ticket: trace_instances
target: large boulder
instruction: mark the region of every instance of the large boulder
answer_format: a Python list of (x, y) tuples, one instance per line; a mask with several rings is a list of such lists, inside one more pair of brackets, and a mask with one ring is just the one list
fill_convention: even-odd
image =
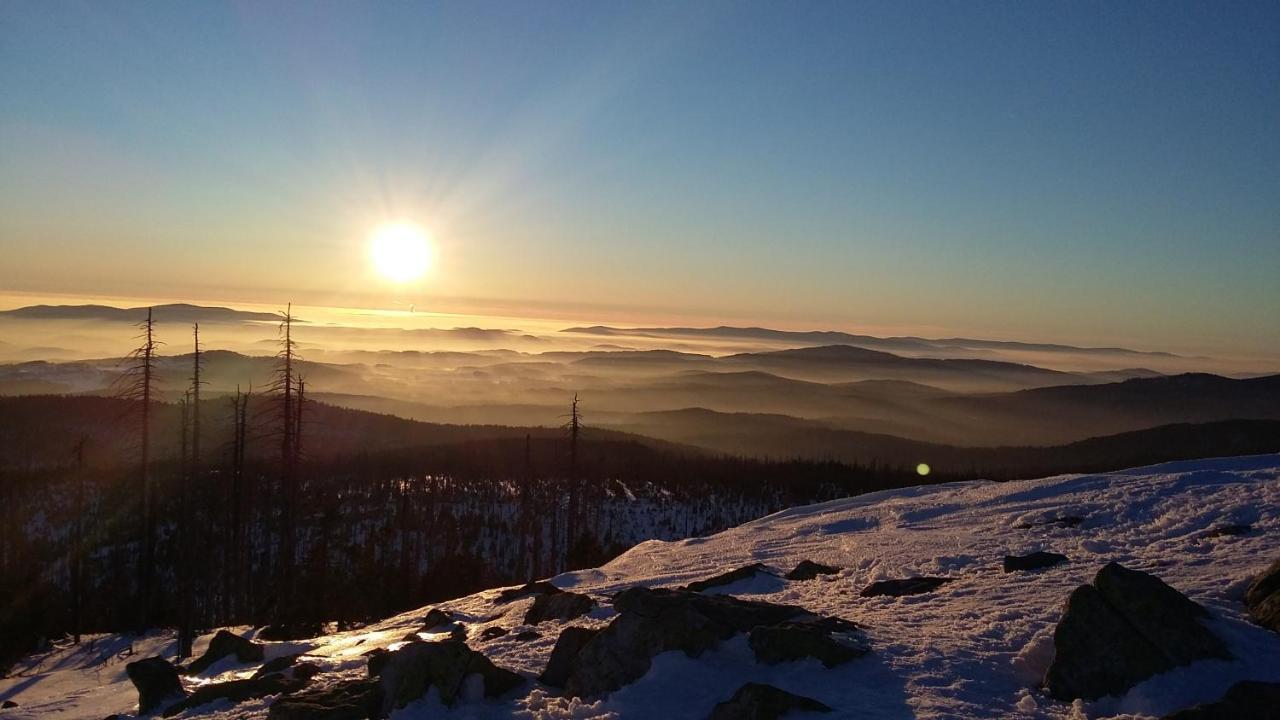
[(187, 710), (219, 700), (229, 700), (232, 704), (251, 699), (294, 692), (303, 688), (307, 682), (303, 680), (289, 678), (279, 672), (258, 678), (244, 679), (202, 685), (181, 701), (168, 707), (162, 714), (166, 717), (171, 717)]
[(388, 654), (380, 670), (384, 699), (383, 709), (389, 711), (403, 707), (426, 694), (429, 687), (436, 687), (444, 704), (450, 706), (457, 700), (467, 675), (477, 674), (482, 677), (485, 697), (495, 697), (503, 694), (524, 682), (523, 678), (515, 673), (496, 666), (484, 655), (469, 648), (465, 643), (457, 639), (439, 642), (412, 642)]
[(239, 663), (261, 662), (264, 657), (264, 646), (225, 630), (219, 630), (211, 640), (205, 653), (188, 666), (187, 673), (192, 675), (202, 673), (215, 662), (225, 657), (234, 655)]
[(1042, 551), (1038, 551), (1029, 554), (1020, 556), (1014, 555), (1008, 555), (1004, 557), (1002, 565), (1003, 572), (1007, 573), (1019, 571), (1032, 571), (1051, 567), (1069, 562), (1069, 557), (1058, 553)]
[(279, 698), (273, 702), (268, 711), (268, 720), (374, 720), (383, 717), (383, 690), (379, 679), (349, 680), (321, 688), (315, 688)]
[(1091, 699), (1121, 694), (1146, 678), (1201, 659), (1231, 659), (1225, 644), (1199, 622), (1209, 615), (1203, 608), (1154, 576), (1111, 563), (1097, 572), (1092, 585), (1082, 585), (1072, 592), (1054, 635), (1055, 657), (1046, 674), (1045, 684), (1051, 696), (1062, 700)]
[(595, 603), (589, 596), (564, 591), (553, 594), (547, 594), (539, 595), (527, 611), (523, 621), (525, 625), (533, 625), (550, 620), (570, 620), (587, 613), (594, 607)]
[(440, 627), (452, 624), (454, 620), (452, 613), (435, 608), (431, 608), (423, 618), (421, 632), (428, 632)]
[(613, 691), (643, 676), (649, 670), (653, 656), (665, 651), (680, 650), (694, 658), (737, 633), (747, 632), (760, 625), (772, 625), (811, 615), (800, 607), (742, 600), (728, 596), (706, 595), (683, 589), (632, 588), (615, 595), (613, 604), (618, 613), (608, 626), (584, 645), (573, 662), (565, 687), (570, 696), (590, 697)]
[(1244, 601), (1252, 619), (1260, 625), (1280, 633), (1280, 559), (1276, 559), (1265, 571), (1255, 578), (1246, 591)]
[(830, 575), (839, 573), (840, 569), (835, 567), (829, 566), (805, 559), (798, 564), (793, 570), (786, 574), (785, 579), (792, 581), (806, 581), (814, 579), (821, 575)]
[(1164, 720), (1280, 720), (1280, 683), (1272, 683), (1257, 681), (1242, 681), (1232, 686), (1222, 699), (1215, 702), (1199, 705), (1167, 715)]
[(787, 622), (774, 625), (758, 626), (750, 631), (749, 644), (759, 662), (774, 664), (811, 657), (817, 659), (827, 668), (832, 668), (867, 654), (870, 648), (863, 634), (851, 623), (849, 629), (836, 630), (821, 623), (807, 622)]
[(126, 664), (126, 672), (139, 694), (139, 715), (146, 714), (156, 709), (169, 700), (180, 699), (186, 695), (181, 683), (177, 667), (160, 657), (151, 657)]
[(952, 578), (920, 576), (911, 578), (886, 580), (874, 582), (866, 587), (860, 592), (860, 596), (865, 597), (890, 596), (892, 597), (928, 593), (954, 580)]
[(707, 720), (776, 720), (794, 711), (827, 713), (832, 712), (832, 708), (814, 699), (794, 694), (770, 685), (751, 682), (740, 687), (730, 699), (715, 706)]
[(599, 633), (599, 629), (573, 626), (564, 629), (557, 640), (551, 654), (546, 668), (538, 680), (548, 686), (563, 688), (567, 682), (574, 662), (582, 648)]

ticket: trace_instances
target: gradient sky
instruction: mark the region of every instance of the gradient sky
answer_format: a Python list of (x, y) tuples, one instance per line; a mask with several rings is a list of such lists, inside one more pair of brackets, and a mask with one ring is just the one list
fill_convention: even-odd
[[(1242, 353), (1280, 353), (1280, 3), (902, 3), (898, 2), (572, 3), (74, 3), (6, 0), (0, 10), (0, 290), (349, 304), (573, 315), (639, 322), (659, 320), (955, 334)], [(390, 288), (365, 270), (365, 239), (379, 221), (415, 219), (437, 235), (440, 266), (417, 288)]]

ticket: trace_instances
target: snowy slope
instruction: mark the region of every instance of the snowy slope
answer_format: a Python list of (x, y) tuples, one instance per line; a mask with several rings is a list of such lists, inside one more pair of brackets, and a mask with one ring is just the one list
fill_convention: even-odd
[[(748, 679), (764, 681), (833, 706), (837, 717), (930, 718), (1033, 718), (1157, 716), (1197, 702), (1215, 700), (1238, 679), (1280, 680), (1280, 636), (1248, 623), (1240, 600), (1248, 579), (1280, 554), (1280, 455), (1174, 463), (1101, 475), (1065, 476), (1006, 483), (968, 482), (888, 491), (785, 511), (707, 538), (641, 544), (602, 568), (558, 576), (554, 584), (600, 598), (631, 585), (676, 586), (758, 561), (783, 574), (804, 558), (845, 568), (840, 574), (800, 583), (762, 576), (720, 590), (744, 597), (792, 604), (866, 624), (873, 653), (830, 670), (813, 660), (758, 666), (741, 635), (696, 660), (673, 652), (658, 656), (648, 676), (604, 699), (590, 704), (556, 698), (533, 682), (501, 701), (471, 700), (447, 712), (432, 694), (392, 717), (522, 718), (607, 717), (701, 718)], [(1154, 574), (1210, 609), (1213, 629), (1228, 642), (1239, 661), (1206, 661), (1153, 678), (1120, 697), (1072, 705), (1052, 701), (1035, 688), (1053, 654), (1050, 636), (1068, 593), (1110, 560)], [(14, 699), (20, 707), (0, 712), (0, 719), (55, 716), (72, 720), (134, 711), (137, 695), (122, 672), (125, 661), (173, 647), (170, 638), (159, 635), (141, 640), (135, 658), (118, 658), (111, 653), (129, 642), (117, 636), (99, 638), (96, 652), (65, 647), (27, 661), (15, 676), (0, 681), (0, 699)], [(439, 605), (464, 616), (471, 645), (499, 664), (531, 677), (541, 672), (560, 629), (568, 624), (605, 625), (613, 612), (606, 604), (577, 621), (542, 623), (539, 640), (520, 642), (511, 635), (486, 642), (478, 634), (491, 625), (518, 631), (530, 599), (496, 605), (494, 590)], [(304, 649), (329, 671), (316, 681), (364, 673), (363, 651), (396, 643), (420, 626), (421, 610), (354, 631), (269, 648), (268, 658)], [(907, 597), (861, 598), (857, 592), (873, 580), (936, 574), (956, 579), (932, 593)], [(1037, 550), (1064, 552), (1072, 563), (1036, 573), (1002, 573), (1001, 557)], [(269, 699), (235, 705), (215, 704), (184, 715), (214, 718), (264, 716)], [(248, 676), (256, 666), (237, 666), (224, 659), (202, 678)], [(1202, 538), (1212, 527), (1251, 524), (1250, 534)], [(1038, 523), (1067, 515), (1085, 518), (1077, 528)]]

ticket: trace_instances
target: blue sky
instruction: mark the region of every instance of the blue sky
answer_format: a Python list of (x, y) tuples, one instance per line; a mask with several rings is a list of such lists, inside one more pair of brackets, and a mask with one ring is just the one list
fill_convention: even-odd
[[(74, 3), (9, 1), (0, 6), (0, 288), (20, 290), (379, 305), (408, 298), (423, 306), (629, 319), (875, 329), (1280, 353), (1280, 6), (1275, 3), (260, 3)], [(363, 268), (365, 237), (382, 220), (404, 218), (431, 228), (439, 247), (439, 266), (418, 288), (385, 288)]]

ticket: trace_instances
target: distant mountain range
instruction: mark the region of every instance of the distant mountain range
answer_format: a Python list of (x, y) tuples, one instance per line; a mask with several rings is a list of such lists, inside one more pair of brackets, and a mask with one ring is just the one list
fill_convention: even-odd
[(757, 327), (741, 327), (723, 326), (707, 328), (672, 327), (622, 328), (607, 326), (567, 327), (560, 332), (608, 336), (769, 341), (808, 345), (849, 345), (892, 352), (934, 352), (942, 350), (975, 349), (998, 349), (1028, 352), (1062, 352), (1079, 354), (1128, 355), (1174, 358), (1179, 356), (1165, 352), (1142, 351), (1116, 347), (1080, 347), (1067, 345), (963, 338), (930, 339), (912, 336), (886, 337), (853, 334), (837, 331), (788, 331)]
[[(101, 305), (88, 304), (84, 305), (35, 305), (0, 312), (0, 318), (48, 320), (82, 320), (128, 322), (139, 322), (145, 319), (148, 307), (123, 308)], [(280, 319), (275, 313), (242, 311), (218, 306), (204, 306), (182, 303), (151, 306), (155, 322), (179, 322), (183, 323), (198, 322), (216, 323), (223, 322), (272, 321)]]

